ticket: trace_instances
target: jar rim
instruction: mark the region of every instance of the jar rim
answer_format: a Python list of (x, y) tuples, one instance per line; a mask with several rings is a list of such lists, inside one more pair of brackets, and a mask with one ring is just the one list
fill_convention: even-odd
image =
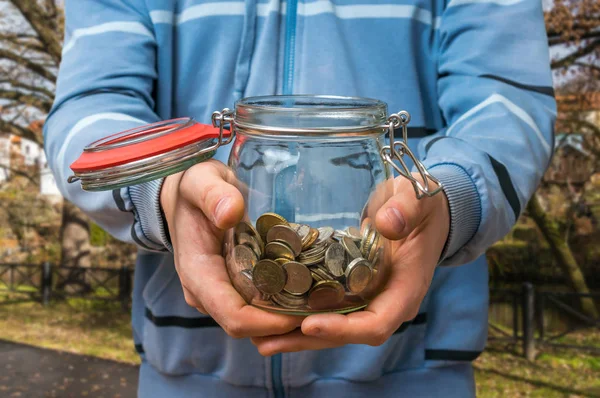
[(322, 95), (269, 95), (244, 98), (236, 102), (234, 120), (236, 132), (258, 135), (297, 136), (345, 136), (381, 134), (385, 128), (387, 116), (387, 104), (382, 101), (370, 98)]

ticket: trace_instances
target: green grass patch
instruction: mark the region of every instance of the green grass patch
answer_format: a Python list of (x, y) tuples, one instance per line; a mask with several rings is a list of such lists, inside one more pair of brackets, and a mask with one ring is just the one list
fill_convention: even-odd
[(52, 302), (50, 306), (44, 307), (38, 302), (18, 302), (24, 298), (23, 295), (0, 293), (0, 338), (7, 340), (53, 349), (75, 353), (95, 356), (135, 364), (139, 363), (139, 358), (134, 349), (129, 314), (122, 311), (119, 303), (87, 300), (76, 298), (63, 301)]

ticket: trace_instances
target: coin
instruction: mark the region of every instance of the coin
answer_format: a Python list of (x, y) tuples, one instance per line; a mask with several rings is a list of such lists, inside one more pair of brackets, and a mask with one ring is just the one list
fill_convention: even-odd
[(325, 264), (327, 268), (332, 275), (336, 277), (340, 277), (344, 275), (345, 251), (344, 246), (339, 243), (332, 243), (327, 249), (325, 255)]
[(333, 235), (335, 230), (333, 228), (329, 227), (321, 227), (317, 229), (319, 233), (317, 241), (316, 240), (317, 243), (324, 242), (330, 239)]
[(322, 280), (323, 281), (316, 282), (309, 292), (308, 301), (308, 305), (315, 310), (324, 310), (333, 308), (341, 302), (344, 298), (345, 293), (344, 288), (338, 281)]
[(315, 243), (319, 235), (319, 231), (318, 230), (314, 228), (310, 228), (310, 230), (305, 241), (303, 241), (303, 246), (302, 244), (303, 250), (304, 250), (308, 248)]
[(245, 245), (251, 248), (255, 253), (258, 258), (261, 258), (262, 256), (263, 249), (259, 244), (256, 238), (244, 232), (241, 232), (237, 238), (237, 243), (240, 244)]
[(287, 280), (284, 289), (284, 291), (294, 295), (301, 295), (307, 292), (311, 288), (312, 282), (311, 271), (304, 265), (297, 262), (288, 262), (282, 267), (285, 269), (287, 276)]
[(278, 258), (274, 260), (279, 264), (283, 266), (286, 263), (290, 261), (289, 259), (285, 258)]
[(356, 227), (351, 226), (346, 229), (347, 236), (355, 240), (361, 240), (362, 237), (361, 236), (360, 230)]
[(233, 250), (233, 258), (236, 265), (240, 270), (245, 269), (252, 269), (256, 263), (258, 258), (254, 252), (250, 247), (243, 245), (236, 245)]
[(281, 258), (286, 258), (290, 260), (294, 260), (295, 256), (293, 250), (285, 243), (278, 241), (274, 241), (269, 243), (265, 247), (265, 255), (267, 258), (275, 260)]
[(315, 270), (311, 270), (311, 276), (315, 282), (318, 282), (324, 280), (324, 278), (318, 274), (313, 271)]
[(289, 225), (286, 219), (277, 214), (273, 213), (265, 213), (259, 217), (256, 222), (256, 229), (260, 235), (263, 240), (266, 241), (267, 233), (273, 226), (278, 225), (283, 225), (287, 226)]
[(241, 222), (237, 224), (234, 230), (235, 242), (236, 244), (240, 244), (239, 240), (239, 236), (243, 233), (247, 234), (254, 238), (261, 249), (261, 252), (264, 247), (263, 242), (259, 234), (253, 226), (249, 223), (245, 221), (241, 221)]
[(282, 291), (286, 283), (286, 274), (284, 269), (274, 261), (266, 259), (257, 262), (253, 269), (253, 282), (256, 288), (263, 293), (268, 294), (275, 294)]
[(381, 246), (381, 242), (382, 240), (381, 235), (377, 232), (375, 232), (375, 236), (373, 244), (368, 248), (367, 256), (367, 260), (372, 263), (373, 263), (375, 258), (378, 251)]
[(376, 239), (378, 235), (377, 231), (374, 229), (370, 229), (367, 235), (366, 234), (360, 245), (360, 249), (363, 254), (364, 258), (368, 257), (369, 252), (371, 248), (375, 243)]
[(245, 269), (240, 272), (247, 280), (252, 281), (253, 277), (252, 276), (252, 271), (248, 269)]
[(370, 282), (372, 278), (372, 271), (369, 262), (363, 258), (359, 257), (350, 262), (347, 267), (345, 272), (346, 280), (346, 286), (351, 293), (359, 293), (363, 291), (367, 286)]
[(327, 270), (324, 269), (319, 266), (312, 268), (311, 271), (318, 275), (321, 279), (326, 280), (334, 280), (335, 278), (334, 276), (330, 274)]
[(361, 251), (358, 248), (356, 244), (353, 239), (347, 236), (343, 237), (341, 242), (344, 248), (353, 260), (354, 259), (362, 257)]
[(295, 309), (305, 307), (307, 303), (307, 298), (305, 295), (299, 296), (295, 296), (288, 293), (284, 291), (276, 294), (271, 297), (271, 299), (274, 303), (279, 305), (285, 308), (293, 308)]
[(267, 242), (280, 241), (286, 243), (293, 251), (294, 256), (298, 256), (302, 250), (302, 241), (298, 233), (291, 228), (287, 226), (283, 225), (275, 225), (268, 231), (267, 236)]

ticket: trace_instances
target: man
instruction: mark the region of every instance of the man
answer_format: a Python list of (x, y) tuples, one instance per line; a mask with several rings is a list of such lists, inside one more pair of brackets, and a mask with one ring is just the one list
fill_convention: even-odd
[[(511, 229), (535, 188), (550, 159), (555, 108), (541, 3), (533, 0), (347, 0), (289, 1), (261, 0), (210, 2), (202, 0), (74, 0), (66, 3), (66, 36), (55, 104), (45, 127), (46, 151), (63, 194), (115, 237), (136, 243), (140, 248), (136, 269), (133, 308), (134, 341), (142, 357), (139, 390), (140, 397), (382, 396), (467, 397), (475, 394), (471, 363), (484, 348), (487, 327), (487, 266), (482, 252)], [(229, 283), (220, 251), (223, 230), (234, 225), (244, 212), (241, 195), (232, 185), (226, 163), (228, 147), (221, 149), (213, 160), (164, 179), (103, 193), (87, 193), (75, 184), (67, 186), (68, 167), (86, 144), (114, 132), (163, 119), (189, 115), (206, 124), (212, 111), (232, 106), (241, 97), (281, 93), (350, 95), (382, 99), (392, 111), (406, 109), (412, 116), (410, 135), (429, 171), (443, 183), (444, 194), (418, 201), (409, 183), (397, 178), (397, 194), (378, 215), (380, 232), (397, 241), (395, 275), (385, 292), (364, 311), (349, 315), (316, 315), (304, 319), (268, 313), (246, 305)]]

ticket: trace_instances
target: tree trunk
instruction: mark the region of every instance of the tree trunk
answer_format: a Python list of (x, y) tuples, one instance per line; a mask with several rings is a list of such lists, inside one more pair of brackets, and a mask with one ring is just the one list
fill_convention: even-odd
[[(560, 267), (566, 275), (574, 290), (579, 293), (587, 294), (589, 291), (583, 274), (567, 242), (562, 238), (557, 224), (546, 213), (542, 207), (536, 193), (529, 202), (527, 208), (529, 216), (533, 219), (548, 243)], [(580, 301), (582, 309), (588, 316), (597, 319), (598, 317), (598, 311), (591, 297), (582, 297)]]
[(61, 243), (61, 264), (65, 266), (91, 267), (90, 248), (90, 231), (88, 221), (83, 212), (70, 202), (64, 199), (63, 204), (63, 210), (61, 227), (60, 231)]

